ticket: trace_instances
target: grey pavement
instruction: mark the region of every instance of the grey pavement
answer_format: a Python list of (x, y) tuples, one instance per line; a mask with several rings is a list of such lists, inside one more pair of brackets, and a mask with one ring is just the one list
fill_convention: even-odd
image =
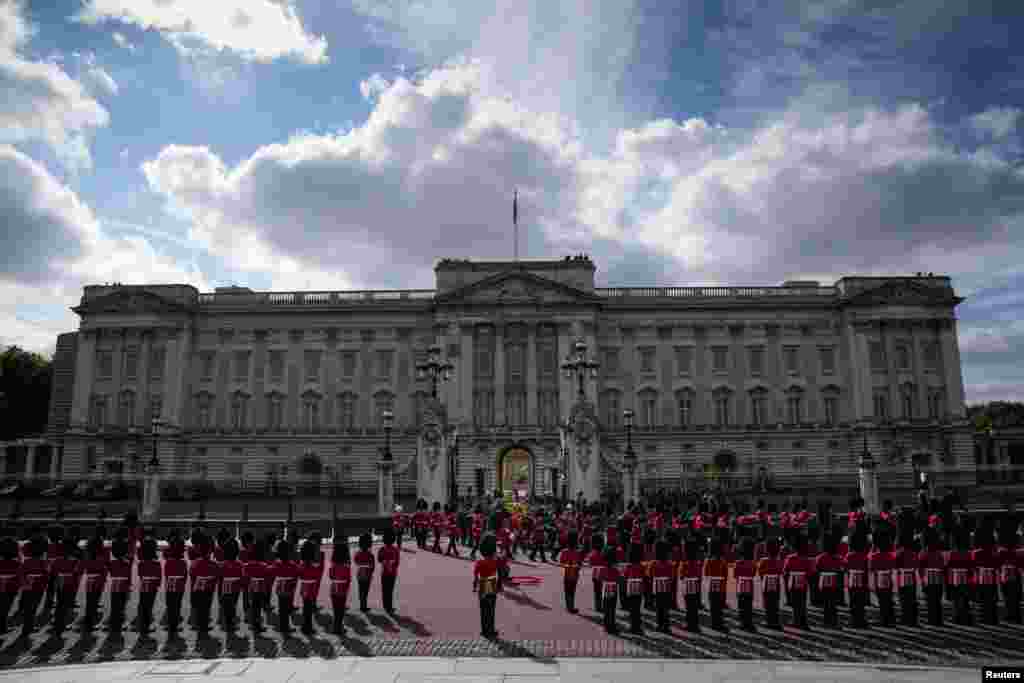
[[(307, 658), (181, 660), (156, 662), (115, 662), (0, 670), (0, 683), (77, 683), (138, 681), (148, 683), (249, 683), (258, 682), (303, 683), (307, 682), (372, 683), (552, 683), (560, 682), (641, 683), (726, 683), (754, 681), (761, 683), (875, 682), (884, 683), (946, 683), (977, 682), (981, 677), (979, 668), (950, 668), (755, 660), (730, 661), (635, 659), (422, 658), (416, 657), (346, 657), (331, 659)], [(1022, 662), (992, 662), (1005, 666)]]

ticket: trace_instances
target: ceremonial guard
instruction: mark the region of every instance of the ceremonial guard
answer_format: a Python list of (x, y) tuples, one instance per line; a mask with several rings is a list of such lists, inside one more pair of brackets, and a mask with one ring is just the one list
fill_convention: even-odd
[(783, 568), (783, 572), (787, 589), (787, 600), (793, 612), (794, 623), (797, 628), (804, 630), (810, 629), (807, 619), (807, 585), (813, 568), (809, 559), (802, 554), (806, 546), (798, 536), (792, 553), (786, 558)]
[(645, 574), (643, 548), (638, 544), (631, 544), (629, 554), (629, 563), (625, 570), (625, 600), (630, 619), (630, 632), (634, 635), (643, 635), (642, 620), (641, 615)]
[(497, 593), (501, 591), (501, 582), (495, 557), (496, 553), (496, 543), (493, 535), (487, 535), (481, 540), (479, 548), (482, 558), (474, 563), (472, 588), (474, 593), (478, 594), (481, 623), (481, 636), (488, 639), (497, 638), (498, 634), (495, 626)]
[(293, 547), (291, 541), (283, 540), (277, 543), (277, 560), (273, 567), (273, 573), (275, 581), (274, 590), (278, 599), (278, 631), (285, 636), (291, 635), (292, 630), (291, 620), (294, 608), (295, 595), (299, 574), (299, 568), (293, 559)]
[(853, 531), (850, 543), (850, 552), (845, 556), (846, 585), (849, 595), (851, 626), (858, 629), (867, 628), (866, 609), (870, 598), (868, 576), (867, 529), (865, 522), (860, 521)]
[(333, 547), (329, 576), (331, 589), (331, 596), (333, 623), (333, 634), (341, 636), (345, 633), (344, 619), (351, 582), (351, 563), (348, 543), (336, 543)]
[(386, 613), (393, 616), (395, 612), (394, 603), (394, 594), (397, 581), (401, 556), (399, 549), (395, 547), (393, 534), (387, 529), (383, 536), (383, 545), (378, 552), (377, 560), (381, 566), (381, 584), (383, 608)]
[(594, 611), (601, 614), (603, 610), (602, 599), (602, 593), (603, 571), (607, 564), (604, 552), (604, 540), (602, 535), (595, 533), (591, 541), (591, 549), (587, 557), (587, 561), (591, 569), (591, 573), (594, 603)]
[(680, 578), (686, 611), (686, 630), (695, 633), (700, 632), (700, 625), (699, 614), (700, 610), (703, 574), (703, 552), (702, 543), (694, 538), (686, 543), (686, 559), (682, 564)]
[(194, 620), (196, 631), (202, 636), (209, 634), (211, 610), (215, 595), (215, 590), (220, 577), (220, 566), (209, 557), (212, 549), (206, 537), (200, 536), (197, 544), (193, 547), (197, 549), (196, 557), (191, 564), (189, 572), (192, 579), (192, 590), (190, 598), (190, 604), (195, 611)]
[(971, 606), (971, 595), (970, 590), (974, 577), (974, 563), (971, 558), (970, 547), (970, 533), (963, 527), (958, 527), (955, 532), (955, 549), (951, 551), (947, 563), (947, 581), (954, 606), (954, 623), (959, 626), (973, 626), (974, 622)]
[(369, 612), (368, 597), (375, 567), (374, 557), (371, 551), (372, 545), (372, 537), (370, 533), (364, 533), (359, 538), (359, 551), (355, 554), (354, 561), (356, 572), (360, 610), (365, 613)]
[(21, 588), (22, 580), (22, 564), (16, 539), (10, 536), (4, 536), (0, 541), (0, 633), (5, 633), (8, 629), (8, 619), (11, 608)]
[(919, 621), (918, 612), (917, 582), (919, 548), (914, 533), (914, 521), (908, 519), (901, 529), (900, 544), (896, 551), (895, 566), (895, 574), (899, 593), (901, 625), (911, 627), (916, 627)]
[[(475, 558), (480, 546), (484, 528), (485, 520), (482, 508), (478, 506), (475, 511), (472, 517), (470, 530), (472, 547), (470, 555), (471, 559)], [(543, 560), (543, 551), (542, 549), (542, 562)]]
[(124, 538), (116, 538), (113, 543), (111, 550), (113, 558), (109, 564), (110, 608), (110, 615), (108, 621), (109, 631), (117, 633), (121, 631), (125, 622), (125, 612), (131, 588), (132, 576), (132, 564), (128, 558), (129, 548), (129, 541)]
[(1021, 561), (1024, 557), (1019, 553), (1016, 527), (1016, 523), (1012, 516), (1006, 516), (1000, 528), (1000, 548), (998, 554), (998, 560), (1000, 567), (1000, 584), (1006, 611), (1006, 618), (1011, 624), (1022, 624), (1021, 595)]
[(708, 596), (710, 607), (712, 629), (723, 632), (728, 631), (724, 621), (724, 612), (726, 605), (726, 585), (728, 577), (728, 563), (723, 556), (724, 543), (720, 535), (716, 534), (709, 542), (710, 556), (704, 563), (704, 574), (708, 579)]
[(976, 580), (978, 600), (981, 608), (981, 622), (987, 625), (996, 625), (999, 621), (997, 604), (998, 594), (998, 587), (997, 576), (999, 569), (999, 559), (996, 552), (992, 530), (992, 524), (987, 520), (975, 534), (974, 548), (970, 556), (975, 565)]
[(220, 619), (226, 632), (230, 634), (236, 632), (238, 625), (238, 616), (237, 612), (239, 595), (244, 593), (244, 566), (240, 558), (240, 548), (238, 542), (234, 539), (228, 539), (223, 546), (223, 553), (224, 559), (220, 567)]
[(832, 534), (825, 536), (823, 551), (815, 558), (815, 567), (818, 580), (818, 586), (823, 608), (823, 620), (826, 628), (839, 628), (839, 623), (837, 593), (841, 590), (839, 581), (840, 571), (844, 560), (837, 555), (837, 538)]
[(666, 540), (661, 540), (656, 543), (655, 552), (655, 561), (651, 567), (651, 571), (658, 631), (666, 634), (670, 633), (670, 626), (669, 613), (671, 608), (673, 584), (673, 579), (676, 573), (675, 565), (670, 559), (670, 545)]
[(35, 629), (36, 613), (46, 591), (48, 579), (48, 567), (44, 558), (47, 547), (46, 539), (42, 535), (36, 534), (26, 543), (27, 558), (23, 560), (21, 565), (23, 581), (22, 588), (21, 607), (23, 623), (21, 637), (26, 640)]
[(137, 613), (137, 630), (140, 635), (148, 635), (152, 630), (154, 605), (163, 581), (163, 569), (158, 556), (158, 548), (157, 541), (151, 536), (146, 536), (139, 545), (139, 561), (137, 569), (140, 584), (139, 601)]
[(536, 557), (539, 552), (541, 562), (546, 562), (545, 551), (545, 533), (543, 515), (538, 511), (534, 518), (532, 529), (531, 546), (529, 558), (531, 562), (536, 561)]
[(407, 523), (407, 515), (403, 513), (403, 509), (402, 506), (396, 505), (392, 517), (392, 528), (395, 534), (396, 540), (396, 545), (401, 548), (403, 536)]
[(65, 630), (73, 602), (79, 587), (79, 576), (80, 552), (77, 544), (70, 536), (64, 540), (62, 552), (53, 561), (51, 568), (51, 575), (55, 579), (54, 588), (56, 592), (56, 608), (54, 614), (54, 633), (59, 634)]
[(879, 625), (885, 628), (894, 627), (893, 582), (893, 573), (896, 563), (896, 558), (892, 548), (892, 543), (890, 527), (883, 525), (876, 529), (873, 539), (874, 549), (868, 556), (868, 567), (872, 576), (879, 607)]
[(416, 537), (417, 547), (426, 551), (426, 545), (430, 522), (430, 517), (428, 509), (428, 504), (424, 499), (417, 502), (417, 509), (413, 516), (413, 524)]
[(653, 566), (656, 559), (656, 550), (655, 546), (657, 539), (657, 534), (652, 528), (648, 528), (645, 533), (643, 551), (643, 564), (645, 572), (644, 579), (644, 609), (654, 611), (655, 609), (655, 603), (653, 587)]
[(250, 612), (250, 626), (254, 633), (259, 634), (263, 632), (262, 616), (270, 599), (271, 586), (273, 582), (273, 570), (268, 561), (268, 547), (265, 539), (255, 542), (250, 558), (243, 565), (243, 573), (249, 598)]
[(431, 518), (431, 523), (433, 531), (434, 541), (432, 550), (438, 554), (442, 554), (441, 541), (442, 533), (446, 525), (446, 519), (442, 509), (441, 503), (435, 501)]
[(47, 531), (49, 541), (47, 545), (46, 560), (48, 576), (44, 604), (44, 611), (52, 611), (59, 591), (56, 586), (57, 576), (53, 571), (54, 564), (60, 559), (64, 557), (65, 545), (65, 533), (63, 527), (54, 524)]
[(605, 552), (605, 559), (606, 565), (601, 569), (602, 583), (602, 602), (603, 620), (606, 633), (611, 634), (618, 634), (618, 629), (616, 619), (618, 587), (619, 583), (619, 571), (617, 567), (617, 555), (615, 546), (609, 546)]
[(579, 577), (580, 567), (582, 563), (582, 557), (577, 548), (578, 541), (576, 531), (571, 531), (568, 536), (566, 547), (561, 553), (559, 560), (563, 575), (564, 592), (566, 608), (569, 613), (576, 614), (578, 611), (575, 605), (575, 598)]
[(937, 529), (930, 527), (925, 532), (925, 546), (919, 555), (920, 569), (920, 577), (925, 593), (929, 626), (943, 626), (943, 607), (942, 602), (946, 571), (946, 561), (944, 549)]
[(670, 550), (670, 560), (673, 566), (670, 594), (670, 605), (672, 610), (680, 610), (680, 605), (678, 596), (679, 592), (679, 579), (681, 567), (685, 558), (683, 548), (681, 532), (674, 530), (670, 530), (667, 534), (667, 540)]
[(449, 505), (446, 513), (445, 520), (448, 537), (448, 546), (445, 553), (446, 556), (460, 557), (458, 550), (458, 539), (460, 532), (458, 521), (458, 517), (453, 506)]
[(748, 536), (743, 536), (738, 545), (738, 552), (739, 558), (734, 565), (734, 573), (736, 584), (737, 601), (739, 610), (741, 626), (743, 629), (751, 632), (756, 630), (753, 619), (754, 578), (756, 574), (756, 565), (754, 561), (754, 540)]

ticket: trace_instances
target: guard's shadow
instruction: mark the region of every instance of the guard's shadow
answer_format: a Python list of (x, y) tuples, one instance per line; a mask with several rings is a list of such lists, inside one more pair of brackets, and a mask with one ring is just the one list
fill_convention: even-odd
[(314, 634), (308, 638), (308, 642), (309, 648), (312, 654), (318, 657), (326, 659), (336, 658), (338, 653), (334, 645), (329, 641)]
[(156, 654), (158, 650), (158, 645), (157, 640), (150, 635), (140, 635), (135, 644), (130, 651), (132, 659), (136, 659), (147, 660), (153, 658)]
[(278, 656), (279, 649), (277, 641), (262, 634), (254, 635), (253, 642), (253, 649), (256, 655), (263, 658), (273, 659)]
[(173, 635), (168, 635), (167, 639), (162, 650), (163, 659), (179, 659), (183, 658), (188, 649), (187, 641), (178, 633)]
[(551, 607), (538, 602), (521, 592), (515, 592), (503, 591), (501, 594), (505, 599), (518, 604), (530, 607), (537, 610), (544, 611), (551, 611)]
[(304, 639), (291, 635), (284, 639), (281, 645), (281, 653), (287, 656), (297, 658), (308, 658), (310, 654), (311, 650), (309, 643)]
[(346, 628), (351, 629), (358, 635), (366, 637), (372, 635), (372, 631), (367, 620), (366, 616), (361, 613), (352, 613), (345, 616), (344, 621)]
[(251, 649), (251, 643), (249, 638), (240, 636), (238, 633), (229, 633), (225, 639), (225, 652), (236, 658), (244, 658), (249, 656)]
[(98, 659), (101, 661), (108, 661), (114, 659), (120, 653), (124, 651), (125, 645), (125, 640), (121, 632), (110, 632), (97, 652)]
[(87, 655), (91, 652), (97, 641), (94, 635), (90, 632), (84, 632), (79, 637), (77, 641), (68, 649), (65, 659), (65, 664), (76, 664), (84, 661)]
[(393, 620), (381, 614), (370, 613), (366, 615), (367, 620), (374, 626), (383, 631), (390, 633), (398, 633), (400, 630)]
[(46, 665), (52, 657), (64, 649), (65, 645), (65, 640), (62, 634), (52, 633), (49, 637), (33, 650), (32, 654), (36, 657), (35, 665)]
[(525, 658), (545, 664), (549, 664), (557, 666), (557, 662), (554, 658), (540, 655), (515, 642), (505, 640), (499, 637), (491, 641), (501, 653), (503, 657), (521, 658)]
[(370, 647), (364, 641), (346, 635), (339, 638), (340, 645), (353, 655), (364, 657), (372, 657), (374, 656)]
[(220, 639), (210, 635), (202, 636), (196, 638), (195, 650), (198, 655), (205, 659), (217, 658), (221, 656), (223, 648), (223, 643)]
[(432, 632), (427, 629), (422, 623), (408, 616), (400, 615), (394, 618), (398, 626), (413, 633), (417, 638), (426, 638), (431, 636)]

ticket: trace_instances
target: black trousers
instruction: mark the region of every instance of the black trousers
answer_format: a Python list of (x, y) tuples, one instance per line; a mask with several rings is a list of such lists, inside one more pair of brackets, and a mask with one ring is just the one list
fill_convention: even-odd
[(496, 618), (496, 603), (497, 595), (493, 594), (480, 595), (479, 600), (481, 623), (481, 632), (484, 637), (490, 637), (496, 635), (495, 616)]
[(194, 612), (193, 621), (195, 630), (200, 633), (207, 633), (210, 629), (210, 623), (214, 593), (212, 590), (208, 591), (195, 591), (194, 589), (190, 595), (190, 606)]
[(22, 591), (20, 604), (23, 620), (22, 635), (27, 637), (35, 630), (36, 614), (39, 606), (44, 596), (43, 591)]
[(629, 614), (630, 624), (630, 630), (632, 634), (643, 634), (642, 619), (642, 609), (644, 596), (640, 593), (639, 595), (627, 596), (624, 601)]
[(943, 585), (939, 585), (927, 585), (924, 590), (926, 598), (928, 618), (929, 624), (933, 626), (943, 626), (943, 607), (942, 603), (943, 589)]
[(753, 593), (739, 593), (737, 597), (741, 626), (746, 630), (751, 631), (755, 629), (753, 618)]
[(914, 627), (918, 626), (919, 620), (918, 610), (917, 587), (915, 584), (910, 586), (904, 586), (899, 589), (901, 620), (901, 625)]
[(83, 626), (85, 630), (92, 630), (97, 624), (100, 618), (99, 611), (99, 607), (102, 596), (102, 592), (96, 591), (91, 591), (86, 593), (86, 607), (84, 617)]
[(394, 611), (394, 591), (398, 576), (381, 573), (381, 577), (382, 599), (385, 612), (390, 613)]
[(594, 603), (594, 611), (600, 613), (603, 611), (602, 596), (602, 585), (600, 581), (592, 580)]
[(1001, 587), (1003, 596), (1003, 601), (1006, 607), (1006, 618), (1010, 623), (1022, 624), (1021, 595), (1021, 580), (1019, 577), (1013, 580), (1003, 583)]
[(997, 604), (997, 585), (979, 585), (978, 590), (979, 600), (981, 608), (981, 622), (987, 625), (995, 625), (999, 623), (999, 616)]
[(693, 632), (700, 632), (700, 618), (699, 620), (701, 597), (699, 593), (685, 595), (686, 613), (686, 630)]
[(440, 553), (442, 552), (441, 543), (441, 530), (438, 528), (434, 528), (434, 541), (432, 549), (435, 552)]
[(974, 621), (968, 587), (964, 585), (958, 585), (956, 586), (950, 586), (949, 589), (954, 606), (954, 615), (953, 620), (956, 625), (973, 625)]
[(226, 632), (231, 633), (238, 629), (238, 620), (237, 607), (239, 599), (239, 593), (222, 593), (220, 595), (220, 615), (223, 626)]
[(129, 595), (127, 592), (110, 593), (110, 614), (108, 622), (109, 631), (118, 632), (122, 630), (125, 622), (125, 613)]
[(252, 591), (248, 593), (249, 597), (250, 615), (249, 613), (250, 625), (254, 633), (261, 633), (263, 630), (262, 618), (264, 610), (264, 603), (268, 597), (266, 593), (258, 591)]
[(766, 619), (765, 621), (768, 628), (775, 629), (781, 628), (780, 615), (780, 600), (781, 596), (779, 591), (764, 591), (763, 597)]
[(669, 616), (671, 608), (671, 592), (661, 592), (655, 594), (655, 609), (657, 621), (657, 627), (659, 631), (666, 633), (670, 632), (670, 621)]
[(618, 633), (618, 629), (616, 620), (617, 616), (617, 595), (602, 596), (603, 616), (603, 621), (606, 632), (610, 634)]
[(456, 534), (453, 532), (449, 537), (449, 541), (447, 549), (445, 555), (454, 555), (455, 557), (459, 557), (457, 546), (457, 541)]
[(294, 595), (288, 594), (278, 594), (278, 631), (283, 634), (287, 634), (291, 633), (292, 629), (291, 619), (294, 608)]
[(892, 590), (877, 590), (876, 594), (879, 606), (879, 611), (880, 615), (879, 622), (880, 626), (887, 628), (892, 627), (895, 621), (894, 616), (894, 598)]
[(314, 628), (313, 623), (313, 619), (316, 609), (316, 601), (311, 599), (303, 599), (303, 610), (302, 627), (303, 633), (309, 634), (313, 632)]
[(372, 579), (368, 578), (366, 579), (358, 579), (357, 581), (359, 602), (361, 611), (365, 612), (370, 611), (367, 602)]
[(794, 624), (796, 627), (805, 630), (809, 628), (807, 617), (807, 594), (806, 590), (796, 590), (790, 589), (788, 596), (789, 602), (793, 612)]
[(574, 612), (576, 609), (575, 604), (575, 600), (578, 582), (575, 580), (564, 580), (563, 584), (564, 586), (564, 592), (566, 609), (570, 612)]
[(147, 633), (151, 630), (153, 619), (153, 609), (157, 592), (153, 591), (140, 592), (139, 598), (138, 613), (138, 621), (137, 628), (140, 633)]
[(17, 594), (14, 592), (0, 592), (0, 633), (6, 633), (8, 626), (8, 619), (12, 605)]
[(170, 633), (175, 633), (180, 629), (181, 623), (181, 610), (184, 596), (184, 592), (179, 591), (173, 592), (166, 592), (165, 597), (167, 616), (167, 628)]
[(546, 549), (543, 541), (538, 542), (534, 541), (532, 545), (529, 557), (530, 561), (536, 561), (536, 556), (539, 552), (541, 562), (547, 562), (545, 554)]
[(819, 591), (821, 597), (819, 597), (823, 610), (823, 623), (826, 628), (839, 628), (839, 618), (837, 589), (831, 589), (827, 588)]
[(712, 629), (723, 631), (727, 630), (724, 620), (725, 600), (725, 591), (712, 591), (708, 595), (711, 615)]
[(869, 601), (869, 592), (865, 589), (852, 589), (849, 596), (850, 605), (851, 625), (855, 628), (868, 628), (866, 617), (866, 608)]
[(333, 629), (333, 633), (340, 635), (345, 631), (344, 622), (345, 611), (346, 609), (347, 596), (340, 596), (332, 595), (331, 599), (332, 603)]
[(56, 596), (56, 603), (53, 618), (53, 624), (54, 630), (58, 633), (62, 632), (66, 628), (68, 619), (70, 615), (74, 599), (74, 594), (69, 591), (60, 590)]

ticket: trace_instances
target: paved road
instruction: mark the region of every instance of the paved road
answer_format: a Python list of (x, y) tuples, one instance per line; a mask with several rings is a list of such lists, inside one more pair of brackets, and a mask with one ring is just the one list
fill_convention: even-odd
[[(693, 635), (682, 630), (682, 614), (673, 615), (673, 635), (607, 637), (593, 608), (588, 582), (582, 583), (578, 616), (567, 613), (563, 606), (558, 568), (551, 564), (516, 562), (512, 575), (538, 576), (542, 583), (508, 590), (499, 601), (497, 620), (501, 638), (495, 643), (479, 638), (478, 610), (471, 589), (471, 565), (467, 559), (448, 558), (412, 549), (407, 541), (403, 554), (397, 593), (398, 616), (393, 619), (380, 610), (379, 582), (375, 582), (370, 598), (371, 613), (348, 612), (349, 637), (340, 639), (327, 633), (331, 623), (326, 583), (318, 601), (325, 607), (317, 619), (319, 632), (311, 637), (298, 634), (286, 639), (272, 630), (255, 639), (245, 626), (235, 637), (216, 629), (210, 638), (198, 641), (189, 629), (182, 638), (169, 639), (161, 629), (151, 638), (141, 638), (129, 631), (120, 636), (100, 630), (90, 636), (71, 629), (61, 637), (51, 635), (48, 629), (37, 632), (30, 643), (17, 642), (13, 628), (0, 641), (0, 667), (139, 659), (174, 659), (232, 657), (335, 657), (348, 654), (376, 656), (517, 657), (663, 657), (678, 658), (804, 660), (826, 662), (968, 666), (1024, 659), (1024, 627), (1004, 624), (996, 627), (933, 627), (856, 630), (847, 627), (845, 612), (841, 631), (823, 629), (820, 612), (811, 608), (812, 631), (804, 633), (787, 627), (784, 632), (743, 633), (737, 626), (732, 595), (727, 620), (733, 631), (724, 636), (711, 630), (705, 614), (703, 633)], [(653, 615), (645, 614), (646, 627), (653, 630)], [(620, 627), (626, 628), (626, 613), (620, 613)], [(129, 617), (135, 614), (134, 601), (129, 606)], [(869, 620), (878, 617), (872, 609)]]

